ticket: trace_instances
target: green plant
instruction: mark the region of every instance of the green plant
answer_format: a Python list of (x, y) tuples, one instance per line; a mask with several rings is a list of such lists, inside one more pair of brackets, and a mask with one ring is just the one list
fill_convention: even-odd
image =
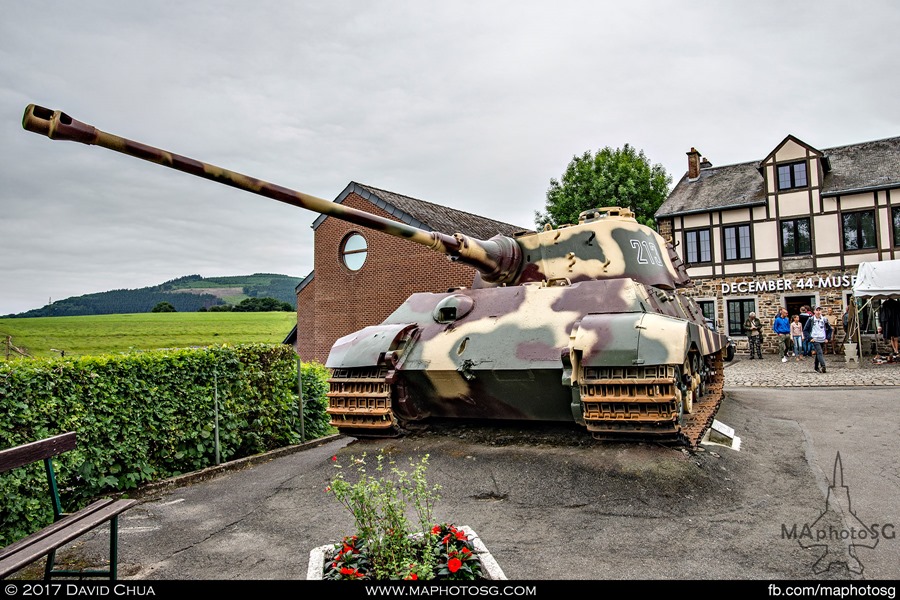
[[(340, 470), (326, 489), (352, 514), (356, 529), (356, 535), (346, 537), (334, 546), (333, 555), (325, 566), (324, 580), (383, 579), (448, 579), (473, 580), (481, 577), (481, 566), (473, 545), (465, 532), (450, 524), (434, 524), (432, 515), (435, 502), (440, 499), (440, 486), (428, 484), (426, 476), (429, 455), (425, 455), (417, 462), (410, 459), (410, 470), (402, 470), (382, 453), (377, 456), (372, 475), (367, 470), (366, 453), (359, 457), (351, 457), (351, 463), (355, 468), (355, 482), (346, 480), (342, 465), (335, 464)], [(410, 522), (409, 513), (415, 513), (415, 522)]]
[[(0, 448), (11, 447), (68, 431), (78, 432), (79, 448), (60, 457), (57, 463), (57, 480), (65, 507), (76, 510), (100, 495), (127, 492), (146, 482), (206, 468), (217, 462), (242, 458), (300, 442), (296, 352), (288, 345), (250, 344), (71, 358), (0, 361)], [(46, 482), (41, 464), (5, 472), (0, 477), (0, 546), (31, 533), (53, 520), (46, 500)], [(328, 370), (319, 363), (302, 363), (304, 433), (306, 441), (330, 433), (327, 411)]]

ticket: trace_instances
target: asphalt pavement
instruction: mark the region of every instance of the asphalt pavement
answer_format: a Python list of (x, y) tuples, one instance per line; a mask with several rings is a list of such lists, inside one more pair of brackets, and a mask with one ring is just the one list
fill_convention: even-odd
[[(310, 550), (353, 533), (351, 516), (325, 489), (336, 473), (335, 464), (384, 451), (399, 464), (429, 455), (428, 482), (442, 486), (435, 519), (468, 526), (477, 533), (510, 580), (738, 579), (755, 580), (900, 580), (900, 493), (900, 448), (897, 443), (900, 364), (875, 365), (866, 356), (857, 368), (828, 355), (828, 373), (815, 373), (810, 359), (785, 363), (768, 354), (762, 361), (739, 357), (726, 367), (726, 397), (716, 418), (734, 429), (740, 446), (703, 445), (696, 451), (659, 445), (599, 442), (573, 425), (441, 423), (426, 431), (385, 441), (335, 436), (141, 488), (143, 502), (121, 516), (119, 538), (121, 580), (290, 580), (306, 578)], [(106, 552), (105, 540), (98, 532), (73, 545), (60, 556), (80, 561), (101, 560)]]

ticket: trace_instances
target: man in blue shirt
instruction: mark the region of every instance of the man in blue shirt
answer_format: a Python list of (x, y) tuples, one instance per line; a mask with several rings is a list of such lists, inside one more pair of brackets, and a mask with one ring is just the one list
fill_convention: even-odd
[(782, 362), (787, 362), (787, 358), (793, 346), (793, 341), (790, 332), (790, 324), (787, 309), (782, 307), (779, 312), (779, 315), (774, 319), (773, 326), (773, 330), (778, 337), (778, 343), (782, 357)]

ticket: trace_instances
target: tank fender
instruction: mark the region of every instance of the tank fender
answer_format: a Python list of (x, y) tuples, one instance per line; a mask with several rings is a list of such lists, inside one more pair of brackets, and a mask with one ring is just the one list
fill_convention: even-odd
[(326, 361), (325, 366), (330, 369), (375, 366), (389, 359), (393, 366), (397, 366), (403, 359), (403, 347), (406, 341), (414, 336), (418, 327), (416, 323), (410, 324), (395, 324), (370, 326), (340, 338), (333, 345)]
[(682, 319), (654, 313), (624, 313), (620, 314), (593, 314), (585, 316), (576, 326), (577, 330), (572, 338), (571, 350), (581, 357), (579, 361), (581, 367), (602, 366), (608, 367), (671, 364), (682, 365), (692, 343), (699, 346), (700, 338), (699, 327)]

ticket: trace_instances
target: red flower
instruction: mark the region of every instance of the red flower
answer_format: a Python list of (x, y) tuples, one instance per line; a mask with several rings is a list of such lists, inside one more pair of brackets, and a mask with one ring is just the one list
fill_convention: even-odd
[(340, 571), (341, 575), (355, 575), (356, 573), (356, 569), (348, 567), (342, 567)]
[(404, 579), (411, 580), (417, 580), (418, 578), (416, 573), (411, 573)]
[(440, 533), (441, 531), (441, 527), (438, 525), (436, 525), (432, 528), (431, 533), (434, 535), (436, 535)]
[(462, 562), (457, 558), (451, 558), (448, 562), (448, 568), (451, 573), (457, 572), (462, 566)]
[(334, 455), (331, 457), (331, 461), (333, 462), (337, 461), (337, 459), (336, 455)]
[(442, 544), (448, 544), (450, 539), (450, 534), (447, 534), (442, 540)]
[(463, 554), (467, 556), (471, 554), (471, 550), (467, 547), (463, 547), (461, 551), (462, 553)]
[(460, 540), (465, 541), (468, 539), (466, 533), (460, 530), (455, 531), (457, 540)]

